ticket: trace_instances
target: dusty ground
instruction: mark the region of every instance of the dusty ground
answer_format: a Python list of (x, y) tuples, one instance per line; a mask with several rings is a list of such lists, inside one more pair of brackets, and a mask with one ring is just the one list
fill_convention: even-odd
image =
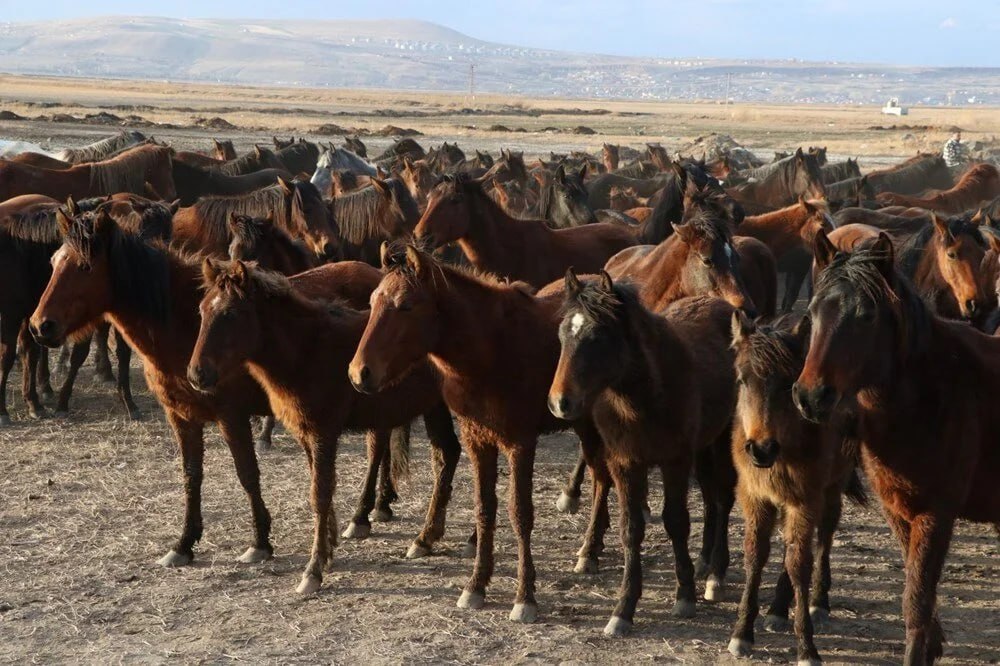
[[(16, 390), (10, 390), (14, 425), (0, 431), (0, 662), (151, 662), (518, 663), (733, 662), (725, 651), (740, 592), (742, 523), (736, 513), (731, 534), (734, 561), (724, 602), (700, 605), (696, 619), (677, 622), (669, 614), (674, 575), (664, 530), (651, 526), (645, 546), (646, 584), (633, 637), (609, 640), (600, 633), (611, 611), (620, 576), (621, 548), (612, 532), (599, 576), (584, 577), (570, 573), (586, 517), (558, 515), (553, 502), (577, 455), (571, 436), (544, 437), (536, 464), (534, 551), (538, 567), (540, 622), (530, 627), (509, 623), (516, 552), (501, 501), (498, 566), (485, 610), (469, 613), (453, 606), (472, 566), (456, 554), (472, 526), (469, 469), (461, 463), (445, 542), (434, 557), (412, 562), (402, 557), (421, 522), (430, 485), (426, 438), (420, 433), (414, 441), (414, 475), (396, 509), (399, 521), (376, 525), (369, 541), (342, 543), (320, 594), (303, 600), (293, 593), (309, 551), (311, 531), (304, 459), (296, 444), (284, 434), (261, 463), (266, 500), (274, 517), (275, 560), (254, 567), (235, 563), (250, 540), (249, 512), (226, 449), (213, 429), (209, 438), (204, 489), (205, 534), (192, 567), (167, 571), (154, 564), (180, 532), (182, 490), (178, 456), (169, 431), (137, 368), (133, 379), (146, 420), (126, 423), (109, 387), (91, 384), (91, 371), (83, 371), (71, 418), (28, 421)], [(58, 101), (77, 116), (117, 104), (147, 105), (135, 112), (159, 122), (189, 123), (194, 116), (219, 115), (241, 126), (266, 126), (278, 133), (302, 132), (323, 122), (380, 127), (388, 122), (425, 131), (424, 144), (457, 138), (462, 146), (510, 146), (536, 152), (599, 145), (602, 140), (640, 144), (647, 138), (662, 138), (672, 147), (708, 131), (725, 131), (762, 152), (801, 144), (829, 144), (833, 153), (871, 155), (873, 161), (913, 152), (892, 142), (902, 133), (865, 130), (868, 125), (890, 123), (871, 109), (722, 108), (717, 106), (525, 101), (527, 107), (609, 108), (611, 115), (399, 118), (332, 117), (332, 111), (362, 112), (372, 108), (456, 109), (469, 104), (458, 96), (430, 95), (420, 101), (392, 93), (290, 91), (155, 84), (64, 82), (0, 77), (2, 107), (29, 116), (61, 110), (26, 106), (25, 102)], [(816, 640), (821, 653), (832, 663), (896, 663), (902, 658), (901, 558), (875, 503), (875, 508), (848, 507), (834, 553), (833, 626)], [(1000, 663), (1000, 589), (997, 582), (998, 541), (990, 528), (960, 523), (939, 593), (949, 663)], [(108, 127), (0, 121), (0, 136), (77, 146), (108, 134)], [(363, 468), (361, 437), (350, 436), (342, 447), (337, 508), (343, 522), (351, 514)], [(941, 125), (959, 123), (982, 134), (997, 127), (997, 111), (916, 111), (906, 122)], [(462, 124), (593, 126), (602, 135), (500, 134), (461, 129)], [(187, 129), (154, 132), (180, 147), (207, 147), (210, 136), (234, 136), (242, 149), (272, 133), (218, 133)], [(794, 659), (793, 636), (759, 632), (756, 660), (781, 663)], [(693, 543), (701, 541), (700, 505), (693, 493)], [(259, 109), (294, 106), (309, 112), (266, 114)], [(778, 565), (772, 561), (765, 579), (773, 585)], [(500, 105), (512, 101), (490, 98), (477, 103)]]
[[(620, 575), (620, 545), (612, 533), (599, 575), (587, 577), (570, 573), (585, 519), (557, 514), (553, 501), (577, 454), (571, 436), (547, 436), (540, 444), (535, 489), (537, 517), (533, 545), (538, 567), (540, 622), (529, 627), (508, 622), (516, 553), (511, 532), (503, 518), (498, 536), (498, 567), (485, 609), (472, 613), (453, 606), (472, 564), (456, 554), (472, 525), (469, 469), (463, 458), (444, 544), (436, 556), (412, 562), (402, 557), (422, 518), (430, 485), (427, 446), (422, 431), (415, 439), (413, 478), (403, 491), (395, 523), (375, 524), (369, 541), (343, 543), (320, 593), (304, 600), (294, 593), (310, 547), (311, 519), (307, 504), (304, 457), (292, 439), (281, 434), (276, 449), (261, 460), (265, 498), (274, 517), (275, 559), (263, 565), (240, 565), (235, 559), (250, 542), (249, 514), (226, 448), (213, 430), (209, 438), (204, 489), (205, 535), (191, 567), (168, 571), (154, 564), (178, 535), (182, 512), (181, 476), (175, 444), (137, 369), (133, 374), (145, 421), (125, 422), (108, 386), (92, 384), (90, 369), (83, 371), (71, 418), (28, 421), (18, 397), (12, 397), (14, 424), (0, 433), (0, 663), (73, 662), (432, 663), (732, 663), (724, 648), (734, 619), (742, 575), (740, 561), (741, 520), (733, 516), (733, 565), (723, 603), (700, 603), (696, 618), (680, 622), (669, 617), (673, 564), (662, 528), (650, 527), (644, 550), (645, 588), (632, 638), (606, 639), (601, 632), (612, 607)], [(893, 663), (901, 660), (900, 556), (877, 508), (863, 509), (848, 507), (834, 552), (833, 626), (816, 641), (830, 663)], [(939, 592), (949, 663), (997, 663), (1000, 659), (1000, 597), (997, 585), (998, 541), (990, 528), (960, 523)], [(345, 440), (339, 460), (338, 514), (345, 520), (354, 504), (363, 466), (361, 439), (353, 435)], [(756, 660), (783, 663), (794, 659), (793, 636), (758, 631)], [(701, 539), (700, 505), (692, 493), (693, 540)], [(772, 585), (778, 565), (770, 563), (765, 579)]]

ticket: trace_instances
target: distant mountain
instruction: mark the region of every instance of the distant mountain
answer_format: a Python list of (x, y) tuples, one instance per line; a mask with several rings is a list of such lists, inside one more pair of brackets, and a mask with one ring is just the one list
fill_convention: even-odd
[(469, 64), (475, 64), (475, 89), (485, 92), (576, 97), (666, 99), (723, 99), (727, 94), (736, 101), (855, 103), (881, 103), (893, 95), (906, 104), (1000, 104), (1000, 68), (938, 68), (788, 61), (743, 61), (690, 58), (634, 58), (533, 49), (478, 40), (436, 24), (412, 20), (363, 21), (184, 20), (143, 17), (104, 17), (89, 19), (27, 23), (0, 23), (0, 69), (12, 73), (320, 87), (351, 87), (459, 91), (469, 89)]

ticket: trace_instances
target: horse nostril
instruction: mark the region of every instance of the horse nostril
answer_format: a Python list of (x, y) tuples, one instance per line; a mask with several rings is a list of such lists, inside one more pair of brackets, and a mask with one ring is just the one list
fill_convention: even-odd
[(42, 337), (46, 337), (54, 333), (55, 327), (55, 323), (51, 320), (44, 320), (38, 327), (37, 333)]

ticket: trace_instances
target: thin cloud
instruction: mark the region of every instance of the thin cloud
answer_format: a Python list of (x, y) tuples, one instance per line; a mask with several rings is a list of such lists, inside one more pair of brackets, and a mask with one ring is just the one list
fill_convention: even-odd
[(958, 27), (959, 23), (955, 18), (950, 17), (943, 20), (939, 26), (940, 29), (953, 29)]

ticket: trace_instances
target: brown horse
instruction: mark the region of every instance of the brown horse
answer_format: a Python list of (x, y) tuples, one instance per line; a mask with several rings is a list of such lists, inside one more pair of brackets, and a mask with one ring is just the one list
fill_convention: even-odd
[(931, 190), (920, 196), (910, 196), (888, 192), (878, 193), (876, 200), (884, 204), (914, 207), (945, 213), (956, 214), (975, 208), (1000, 194), (1000, 173), (994, 165), (982, 162), (971, 167), (962, 176), (958, 183), (949, 189), (941, 191)]
[(316, 255), (302, 242), (294, 239), (274, 223), (273, 213), (264, 219), (232, 213), (229, 222), (229, 230), (232, 239), (228, 249), (228, 255), (231, 260), (252, 261), (261, 268), (277, 272), (287, 276), (293, 275), (315, 267), (318, 263)]
[[(254, 526), (254, 540), (240, 561), (255, 562), (271, 557), (270, 517), (262, 498), (250, 424), (251, 414), (270, 415), (266, 395), (247, 373), (238, 373), (222, 382), (213, 396), (193, 390), (187, 378), (187, 366), (195, 345), (200, 324), (198, 307), (202, 294), (201, 261), (192, 261), (160, 245), (148, 243), (126, 232), (108, 216), (78, 216), (64, 232), (63, 245), (54, 256), (52, 277), (31, 319), (31, 332), (40, 343), (57, 347), (68, 338), (82, 337), (99, 321), (108, 317), (141, 355), (147, 383), (163, 407), (180, 449), (185, 480), (185, 518), (180, 538), (160, 562), (164, 566), (183, 566), (193, 560), (193, 546), (202, 537), (201, 489), (204, 447), (203, 434), (205, 423), (217, 422), (236, 464), (237, 475), (250, 500)], [(356, 307), (364, 307), (379, 278), (378, 271), (355, 261), (323, 266), (295, 277), (295, 288), (313, 298), (346, 298)]]
[(785, 289), (781, 308), (782, 312), (791, 312), (802, 285), (809, 273), (812, 261), (811, 250), (816, 233), (820, 228), (832, 232), (833, 224), (826, 201), (811, 201), (801, 198), (796, 204), (770, 213), (746, 217), (737, 229), (740, 235), (756, 238), (766, 244), (774, 256), (779, 271), (785, 273)]
[(29, 152), (24, 152), (5, 159), (9, 161), (36, 167), (51, 170), (63, 170), (71, 168), (73, 164), (44, 154)]
[(873, 194), (884, 192), (893, 192), (900, 194), (915, 195), (929, 188), (948, 189), (954, 185), (953, 178), (941, 154), (917, 154), (916, 156), (887, 169), (873, 171), (864, 176), (862, 187)]
[[(238, 261), (218, 265), (207, 259), (204, 266), (205, 293), (200, 306), (202, 323), (186, 375), (197, 390), (214, 392), (225, 387), (225, 379), (248, 372), (263, 388), (275, 414), (296, 436), (305, 450), (312, 472), (311, 499), (315, 517), (315, 537), (312, 555), (297, 591), (308, 595), (318, 590), (337, 537), (336, 518), (331, 503), (336, 481), (336, 455), (339, 436), (346, 429), (376, 430), (376, 436), (387, 437), (390, 430), (424, 414), (437, 449), (460, 450), (432, 370), (426, 362), (384, 392), (369, 397), (353, 390), (345, 371), (368, 321), (368, 312), (302, 296), (284, 276), (250, 267)], [(442, 533), (445, 508), (457, 457), (452, 455), (448, 471), (434, 496), (444, 501), (429, 512), (428, 518)], [(344, 535), (353, 537), (356, 527), (367, 528), (369, 505)], [(418, 543), (429, 547), (437, 535), (422, 534)]]
[(202, 197), (232, 196), (243, 195), (275, 184), (280, 177), (291, 181), (291, 177), (285, 170), (266, 169), (239, 176), (230, 176), (209, 168), (196, 167), (174, 159), (172, 166), (172, 173), (178, 198), (181, 206), (191, 206)]
[(335, 256), (340, 252), (338, 238), (329, 218), (329, 212), (317, 189), (308, 181), (296, 179), (289, 182), (279, 178), (277, 184), (242, 195), (227, 197), (204, 197), (193, 205), (179, 210), (174, 218), (174, 246), (189, 252), (203, 252), (222, 257), (227, 255), (230, 237), (227, 225), (233, 213), (261, 217), (274, 216), (274, 222), (293, 237), (306, 240), (315, 254), (322, 257)]
[(602, 145), (601, 160), (607, 172), (612, 172), (618, 169), (620, 160), (620, 151), (618, 145), (605, 143)]
[(404, 182), (422, 212), (427, 206), (427, 200), (430, 193), (440, 180), (440, 175), (436, 174), (428, 163), (424, 160), (413, 161), (408, 158), (403, 159), (403, 168), (400, 172), (400, 178)]
[[(814, 628), (829, 619), (830, 551), (841, 513), (843, 493), (861, 505), (867, 500), (854, 469), (856, 462), (843, 437), (833, 428), (818, 426), (803, 419), (790, 399), (791, 387), (801, 371), (811, 330), (808, 316), (791, 329), (782, 324), (757, 324), (738, 311), (734, 313), (732, 327), (739, 390), (732, 439), (732, 455), (738, 474), (737, 493), (746, 522), (744, 549), (746, 583), (729, 649), (737, 658), (750, 656), (754, 640), (754, 621), (758, 614), (758, 593), (762, 571), (767, 561), (773, 528), (780, 510), (784, 513), (785, 562), (773, 600), (765, 618), (765, 627), (772, 631), (784, 630), (788, 624), (789, 605), (795, 600), (795, 629), (798, 640), (798, 660), (800, 664), (819, 660), (812, 636)], [(818, 546), (815, 573), (811, 574), (813, 532), (817, 533)]]
[(759, 180), (730, 188), (726, 191), (735, 199), (751, 214), (758, 214), (792, 205), (802, 196), (811, 199), (821, 199), (825, 197), (824, 185), (816, 155), (803, 153), (800, 147), (793, 157), (781, 162), (766, 176)]
[(371, 393), (392, 385), (427, 357), (440, 374), (444, 399), (459, 421), (462, 443), (472, 462), (475, 482), (477, 538), (475, 567), (457, 603), (460, 608), (481, 609), (493, 571), (493, 551), (497, 504), (496, 493), (498, 452), (507, 455), (510, 471), (508, 512), (518, 543), (518, 580), (511, 620), (532, 623), (536, 618), (535, 571), (530, 542), (534, 519), (532, 495), (533, 464), (538, 435), (573, 428), (579, 435), (596, 480), (594, 510), (577, 566), (579, 571), (594, 571), (608, 524), (606, 501), (609, 481), (600, 456), (600, 439), (589, 421), (568, 422), (555, 418), (546, 407), (546, 393), (559, 357), (558, 331), (560, 299), (557, 295), (535, 296), (522, 284), (510, 284), (457, 267), (442, 264), (410, 245), (402, 252), (386, 247), (383, 252), (384, 276), (372, 299), (372, 314), (348, 372), (357, 389)]
[(329, 206), (339, 236), (343, 258), (362, 261), (374, 266), (380, 265), (379, 249), (382, 242), (410, 235), (420, 218), (418, 205), (402, 181), (395, 178), (380, 180), (376, 178), (371, 180), (371, 186), (355, 192), (335, 198)]
[(60, 200), (70, 197), (77, 199), (126, 192), (143, 195), (147, 192), (147, 183), (167, 201), (173, 200), (176, 195), (172, 174), (171, 149), (156, 145), (143, 145), (131, 149), (105, 161), (79, 164), (68, 169), (53, 170), (0, 160), (0, 201), (24, 194), (42, 194)]
[(225, 161), (229, 161), (237, 158), (237, 154), (232, 140), (223, 140), (213, 139), (212, 157), (218, 160)]
[(687, 506), (688, 480), (697, 451), (715, 448), (729, 474), (716, 476), (717, 492), (731, 492), (735, 478), (727, 449), (736, 389), (728, 329), (732, 308), (722, 300), (702, 297), (677, 301), (661, 316), (644, 309), (635, 290), (613, 282), (606, 272), (596, 283), (583, 285), (570, 270), (565, 279), (565, 300), (559, 334), (562, 352), (548, 392), (548, 406), (554, 416), (575, 420), (589, 414), (604, 442), (603, 454), (616, 488), (621, 508), (621, 538), (625, 554), (625, 568), (618, 602), (604, 632), (617, 637), (631, 630), (635, 608), (642, 592), (641, 549), (645, 528), (643, 510), (649, 466), (661, 467), (665, 495), (662, 520), (673, 547), (677, 583), (674, 616), (691, 617), (695, 611), (695, 570), (687, 549), (690, 524)]
[(901, 238), (918, 232), (930, 224), (930, 213), (901, 215), (887, 213), (882, 210), (873, 210), (857, 207), (843, 208), (833, 215), (834, 226), (838, 228), (852, 224), (862, 224), (886, 231), (895, 238)]
[(550, 229), (543, 220), (518, 220), (504, 212), (497, 203), (486, 194), (481, 181), (468, 179), (460, 176), (443, 182), (435, 188), (425, 212), (414, 230), (414, 237), (433, 248), (456, 241), (475, 268), (541, 287), (560, 277), (572, 265), (582, 272), (596, 272), (616, 252), (635, 244), (635, 235), (628, 229), (611, 223), (599, 223), (559, 230)]
[(276, 169), (284, 172), (288, 171), (285, 165), (271, 150), (255, 145), (253, 150), (242, 156), (213, 167), (221, 173), (233, 176), (244, 175), (264, 169)]
[(936, 592), (957, 517), (994, 524), (1000, 530), (1000, 495), (995, 490), (1000, 467), (1000, 448), (995, 444), (1000, 421), (995, 399), (1000, 393), (1000, 342), (966, 325), (936, 318), (895, 267), (892, 241), (883, 233), (869, 247), (852, 252), (816, 253), (820, 270), (810, 308), (813, 330), (804, 367), (791, 393), (804, 418), (825, 424), (837, 414), (849, 419), (862, 445), (864, 467), (903, 550), (905, 579), (902, 603), (906, 632), (905, 665), (930, 664), (942, 655), (944, 635), (938, 618)]

